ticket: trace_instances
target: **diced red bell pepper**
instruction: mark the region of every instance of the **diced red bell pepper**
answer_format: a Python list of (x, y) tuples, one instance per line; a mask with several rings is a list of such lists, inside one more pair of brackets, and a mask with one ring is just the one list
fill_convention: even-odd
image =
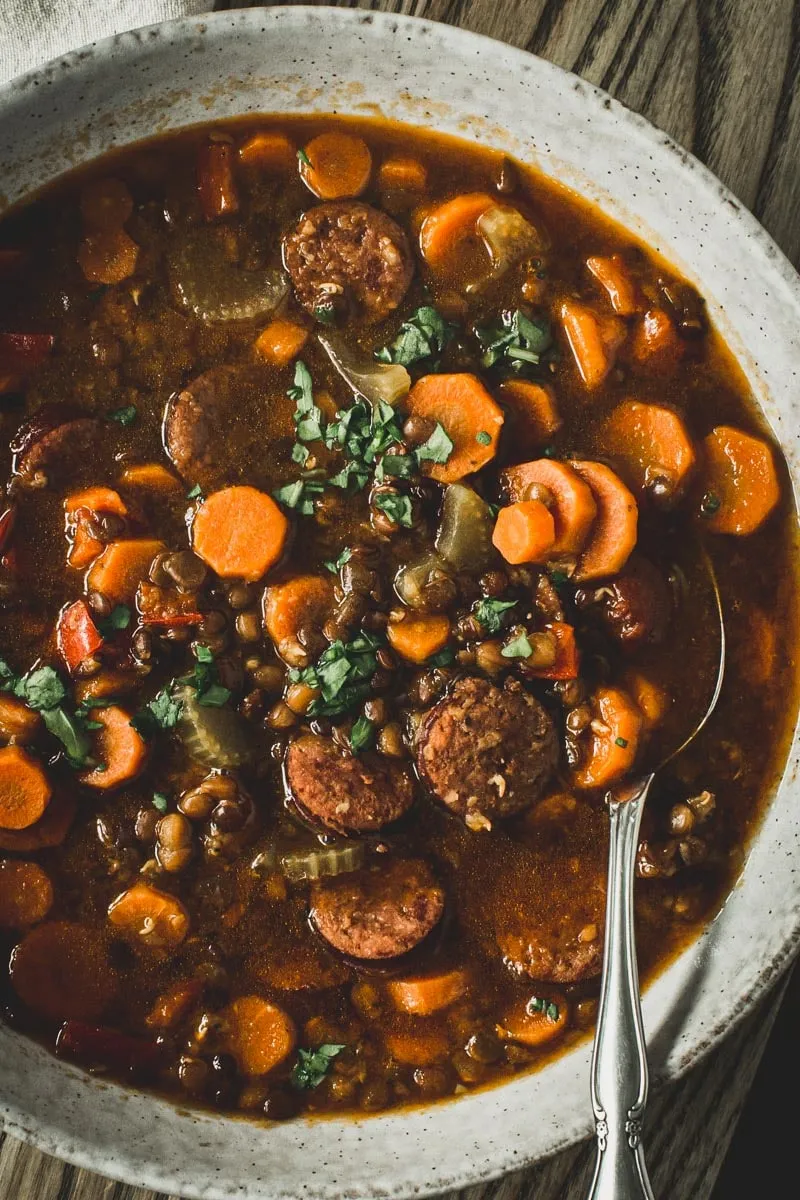
[(554, 680), (567, 680), (577, 678), (579, 671), (579, 665), (580, 657), (573, 627), (565, 622), (553, 622), (545, 626), (545, 630), (553, 634), (556, 641), (556, 660), (550, 667), (535, 669), (525, 669), (525, 673), (533, 677)]
[(164, 1062), (164, 1047), (158, 1042), (132, 1037), (109, 1027), (95, 1026), (76, 1020), (67, 1020), (60, 1028), (56, 1042), (56, 1051), (59, 1055), (75, 1059), (87, 1066), (103, 1067), (140, 1076), (154, 1076)]
[(239, 208), (239, 199), (234, 174), (235, 151), (233, 146), (227, 142), (209, 141), (201, 146), (198, 155), (198, 188), (200, 203), (206, 221), (214, 221), (226, 215), (237, 212)]
[(58, 650), (71, 673), (87, 658), (103, 645), (103, 638), (95, 625), (85, 600), (80, 599), (62, 609), (59, 616), (56, 634)]

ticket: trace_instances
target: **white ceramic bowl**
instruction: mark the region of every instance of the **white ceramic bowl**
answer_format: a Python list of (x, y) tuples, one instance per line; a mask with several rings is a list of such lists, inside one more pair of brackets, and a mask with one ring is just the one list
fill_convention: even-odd
[[(787, 456), (796, 492), (800, 478), (800, 428), (795, 405), (800, 367), (800, 291), (794, 271), (759, 225), (709, 173), (668, 138), (588, 84), (521, 51), (438, 24), (354, 10), (290, 8), (221, 13), (126, 34), (69, 55), (0, 89), (0, 199), (10, 203), (72, 166), (115, 146), (178, 127), (250, 112), (336, 112), (393, 117), (506, 149), (601, 203), (607, 212), (639, 234), (695, 282), (748, 375), (752, 388)], [(589, 1045), (580, 1047), (538, 1073), (485, 1092), (426, 1109), (355, 1120), (300, 1121), (268, 1128), (220, 1116), (181, 1112), (166, 1102), (91, 1078), (8, 1029), (0, 1028), (0, 1114), (10, 1132), (77, 1164), (138, 1184), (191, 1197), (397, 1198), (466, 1185), (533, 1162), (591, 1132), (588, 1086)], [(800, 791), (797, 735), (786, 772), (753, 846), (740, 882), (709, 929), (647, 991), (644, 1008), (654, 1079), (675, 1078), (737, 1022), (788, 962), (800, 938)]]

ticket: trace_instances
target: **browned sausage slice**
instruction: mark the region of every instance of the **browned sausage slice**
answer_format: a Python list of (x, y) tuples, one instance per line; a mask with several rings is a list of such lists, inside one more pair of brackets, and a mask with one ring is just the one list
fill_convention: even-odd
[(70, 405), (45, 404), (19, 427), (9, 444), (14, 457), (13, 471), (23, 485), (32, 488), (47, 486), (53, 473), (67, 466), (70, 458), (78, 461), (100, 431), (100, 422)]
[(371, 755), (355, 756), (343, 753), (330, 738), (308, 734), (300, 737), (289, 746), (286, 759), (286, 777), (292, 796), (303, 811), (326, 827), (339, 832), (363, 832), (376, 831), (401, 817), (410, 807), (414, 798), (411, 778), (402, 767)]
[(599, 973), (602, 965), (605, 895), (605, 874), (600, 868), (582, 865), (570, 883), (569, 903), (565, 903), (565, 894), (542, 900), (533, 912), (520, 908), (504, 930), (498, 933), (497, 941), (505, 963), (515, 974), (528, 976), (533, 979), (566, 984), (593, 977)]
[(380, 320), (397, 308), (409, 286), (413, 272), (413, 261), (406, 236), (400, 227), (384, 213), (366, 204), (354, 201), (319, 204), (304, 214), (293, 231), (286, 236), (283, 247), (284, 264), (291, 278), (298, 302), (312, 314), (321, 307), (372, 322)]
[(312, 893), (310, 914), (312, 922), (322, 937), (338, 951), (353, 958), (365, 960), (386, 960), (405, 954), (421, 943), (436, 927), (444, 912), (444, 893), (427, 864), (419, 860), (391, 860), (386, 864), (366, 869), (319, 884)]
[(540, 703), (513, 680), (503, 690), (482, 678), (466, 678), (458, 681), (449, 694), (429, 713), (417, 743), (418, 768), (439, 799), (473, 829), (488, 828), (492, 819), (512, 816), (540, 798), (555, 767), (559, 750), (554, 723)]

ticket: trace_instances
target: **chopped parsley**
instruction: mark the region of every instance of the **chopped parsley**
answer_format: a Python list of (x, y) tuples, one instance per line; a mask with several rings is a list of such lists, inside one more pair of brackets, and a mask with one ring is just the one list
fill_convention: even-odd
[(172, 695), (172, 684), (161, 690), (147, 705), (132, 717), (131, 726), (144, 736), (149, 736), (158, 730), (167, 730), (175, 728), (182, 711), (182, 701)]
[(362, 630), (349, 642), (335, 641), (325, 650), (316, 663), (303, 669), (295, 668), (289, 671), (289, 681), (302, 683), (320, 692), (319, 696), (313, 700), (308, 710), (310, 716), (335, 716), (351, 710), (365, 700), (369, 694), (371, 677), (378, 667), (377, 652), (383, 643), (376, 637)]
[(700, 509), (702, 517), (710, 517), (714, 515), (719, 511), (722, 502), (719, 496), (712, 492), (706, 492), (702, 498)]
[(346, 1048), (342, 1044), (324, 1044), (314, 1050), (299, 1049), (297, 1061), (294, 1066), (291, 1075), (292, 1086), (300, 1090), (308, 1090), (316, 1088), (324, 1080), (334, 1059)]
[(501, 650), (501, 655), (506, 658), (527, 658), (531, 656), (532, 652), (532, 647), (528, 639), (527, 635), (523, 632), (505, 644)]
[(454, 652), (451, 648), (446, 647), (426, 660), (426, 666), (439, 667), (445, 667), (451, 665), (455, 660), (455, 656)]
[(128, 628), (131, 621), (131, 609), (126, 605), (117, 605), (106, 618), (96, 620), (96, 625), (101, 635), (106, 639), (114, 633)]
[(373, 502), (376, 508), (383, 512), (393, 523), (402, 527), (409, 528), (413, 527), (413, 510), (410, 497), (394, 492), (378, 493), (374, 498)]
[(393, 342), (375, 351), (375, 358), (384, 363), (407, 366), (429, 359), (428, 365), (434, 368), (439, 355), (453, 336), (456, 326), (446, 321), (433, 305), (425, 305), (417, 309), (408, 320), (403, 323), (397, 336)]
[(203, 499), (203, 493), (200, 485), (196, 483), (186, 494), (186, 498), (190, 500), (199, 499)]
[(12, 692), (30, 707), (41, 712), (59, 706), (66, 697), (66, 690), (61, 679), (52, 667), (44, 666), (28, 673), (15, 681)]
[(89, 735), (92, 730), (101, 727), (89, 719), (86, 710), (71, 711), (63, 704), (67, 697), (66, 688), (55, 670), (48, 666), (38, 668), (18, 678), (8, 665), (0, 659), (0, 675), (2, 690), (9, 690), (31, 708), (40, 713), (45, 727), (62, 744), (68, 762), (76, 769), (89, 765), (96, 766), (90, 758), (91, 741)]
[(163, 793), (157, 791), (153, 793), (152, 801), (153, 807), (163, 814), (167, 812), (169, 800), (167, 796)]
[(491, 435), (487, 431), (481, 430), (476, 435), (476, 441), (483, 446), (487, 446), (491, 444)]
[(505, 613), (517, 604), (516, 600), (506, 601), (486, 598), (477, 602), (472, 611), (473, 615), (487, 633), (494, 634), (501, 630)]
[(195, 691), (198, 704), (207, 707), (222, 707), (230, 700), (231, 692), (219, 682), (213, 654), (208, 647), (199, 644), (194, 647), (195, 663), (191, 673), (171, 682), (161, 689), (151, 701), (132, 718), (131, 724), (142, 736), (149, 736), (160, 730), (169, 730), (175, 728), (183, 710), (183, 701), (178, 693), (179, 685), (190, 688)]
[(362, 750), (371, 748), (375, 740), (375, 725), (365, 716), (360, 716), (353, 725), (350, 735), (350, 746), (354, 753), (358, 753)]
[(533, 996), (527, 1003), (526, 1008), (529, 1014), (542, 1013), (553, 1023), (558, 1023), (560, 1012), (558, 1005), (551, 1000)]
[(294, 509), (306, 516), (313, 516), (315, 499), (324, 491), (325, 485), (324, 480), (315, 478), (301, 478), (292, 483), (277, 489), (273, 493), (274, 497), (284, 504), (287, 508)]
[(324, 564), (327, 570), (335, 574), (352, 558), (352, 548), (346, 547), (340, 554), (336, 560), (327, 560)]
[(222, 707), (230, 698), (231, 694), (230, 690), (219, 683), (217, 670), (212, 651), (206, 646), (199, 644), (194, 647), (196, 662), (192, 672), (180, 680), (196, 691), (198, 704), (209, 707)]
[(304, 149), (301, 148), (297, 150), (297, 157), (300, 163), (308, 167), (312, 166), (311, 160)]
[(628, 744), (628, 739), (620, 736), (615, 738), (615, 745), (623, 749), (627, 748)]
[(426, 441), (416, 448), (415, 455), (418, 462), (429, 461), (439, 464), (446, 463), (453, 451), (454, 444), (440, 423), (437, 422), (433, 431)]
[(131, 426), (136, 420), (138, 415), (138, 411), (135, 405), (129, 405), (107, 412), (108, 419), (117, 423), (123, 426)]
[(549, 323), (543, 319), (532, 319), (519, 309), (503, 311), (499, 324), (486, 327), (476, 327), (475, 331), (483, 352), (481, 361), (485, 368), (500, 366), (511, 372), (524, 374), (531, 367), (539, 367), (553, 344)]
[(331, 303), (320, 303), (314, 307), (313, 314), (319, 323), (328, 326), (334, 324), (336, 317), (335, 306)]

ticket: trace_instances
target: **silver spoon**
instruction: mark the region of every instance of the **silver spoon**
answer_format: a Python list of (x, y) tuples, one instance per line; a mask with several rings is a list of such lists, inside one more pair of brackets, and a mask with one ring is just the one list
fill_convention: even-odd
[(710, 581), (719, 628), (719, 660), (712, 693), (705, 711), (683, 742), (668, 754), (653, 771), (607, 794), (610, 827), (604, 956), (600, 998), (591, 1069), (591, 1095), (596, 1127), (597, 1150), (594, 1174), (588, 1200), (654, 1200), (646, 1167), (641, 1132), (648, 1091), (648, 1071), (641, 1009), (634, 927), (633, 889), (640, 824), (645, 803), (656, 773), (690, 745), (707, 723), (717, 705), (724, 677), (726, 650), (724, 616), (717, 578), (706, 550), (699, 548)]

